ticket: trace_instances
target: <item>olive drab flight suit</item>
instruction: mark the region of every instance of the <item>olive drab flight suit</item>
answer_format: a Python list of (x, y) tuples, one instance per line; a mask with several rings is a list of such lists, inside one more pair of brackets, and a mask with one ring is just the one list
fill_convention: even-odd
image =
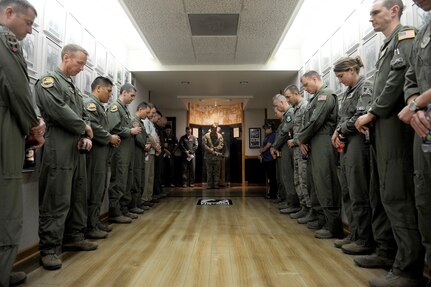
[(131, 190), (131, 194), (132, 198), (129, 208), (133, 208), (141, 206), (141, 198), (144, 190), (145, 182), (145, 176), (144, 178), (145, 170), (145, 156), (146, 154), (145, 147), (147, 140), (147, 136), (144, 125), (141, 119), (135, 115), (132, 118), (132, 127), (139, 127), (143, 130), (141, 133), (135, 136), (134, 142), (135, 146), (134, 153), (134, 161), (133, 182)]
[[(426, 249), (428, 266), (431, 266), (431, 191), (431, 153), (424, 153), (421, 149), (422, 139), (415, 135), (414, 144), (414, 170), (415, 192), (415, 200), (418, 213), (418, 224), (422, 237), (422, 243)], [(427, 24), (422, 27), (417, 36), (413, 45), (413, 49), (410, 55), (410, 66), (406, 74), (406, 80), (404, 90), (406, 99), (413, 95), (422, 93), (431, 88), (431, 20)]]
[(299, 147), (297, 140), (297, 135), (303, 126), (304, 124), (304, 118), (308, 102), (304, 99), (294, 107), (293, 124), (293, 140), (295, 144), (293, 148), (294, 172), (294, 182), (295, 190), (298, 196), (299, 200), (301, 206), (309, 208), (311, 207), (311, 201), (309, 192), (307, 184), (307, 159), (304, 159)]
[(0, 25), (0, 267), (0, 286), (9, 286), (9, 277), (18, 249), (21, 237), (23, 220), (22, 188), (22, 168), (24, 160), (24, 137), (30, 133), (31, 128), (39, 124), (32, 102), (32, 96), (29, 86), (26, 63), (15, 35), (5, 26)]
[(84, 99), (84, 107), (89, 118), (94, 137), (92, 140), (93, 143), (91, 151), (86, 155), (87, 173), (88, 184), (87, 201), (88, 206), (87, 225), (87, 229), (89, 232), (96, 229), (98, 224), (100, 223), (99, 219), (100, 211), (104, 195), (107, 188), (108, 164), (108, 158), (110, 151), (110, 142), (112, 137), (109, 131), (108, 119), (104, 107), (97, 97), (90, 95)]
[[(281, 157), (277, 157), (275, 160), (276, 168), (276, 177), (277, 185), (278, 197), (281, 201), (285, 201), (286, 199), (286, 194), (283, 181), (282, 178), (282, 166), (281, 168), (282, 162)], [(275, 136), (276, 138), (280, 136), (281, 129), (281, 125), (279, 125), (276, 130), (275, 132)]]
[(128, 206), (132, 200), (131, 195), (131, 189), (133, 181), (133, 166), (134, 162), (133, 155), (135, 147), (134, 138), (131, 132), (132, 125), (130, 113), (125, 105), (124, 106), (119, 99), (108, 107), (108, 119), (110, 132), (121, 137), (121, 143), (119, 147), (114, 150), (111, 161), (111, 177), (109, 187), (109, 217), (112, 218), (128, 214)]
[(294, 109), (291, 106), (283, 115), (283, 117), (279, 127), (279, 131), (272, 146), (277, 150), (281, 152), (280, 165), (281, 169), (279, 175), (284, 189), (286, 201), (289, 206), (298, 206), (299, 202), (298, 197), (295, 191), (294, 182), (293, 152), (287, 145), (287, 141), (293, 137), (293, 125)]
[(309, 144), (311, 150), (309, 158), (310, 162), (312, 182), (314, 182), (315, 193), (322, 209), (323, 215), (319, 213), (319, 222), (336, 237), (342, 236), (343, 232), (341, 218), (341, 210), (340, 187), (336, 171), (336, 152), (331, 143), (331, 136), (335, 130), (337, 120), (338, 108), (337, 97), (333, 91), (324, 84), (320, 90), (316, 92), (311, 99), (307, 107), (305, 122), (297, 137), (298, 142), (302, 144)]
[[(374, 140), (371, 146), (372, 171), (371, 176), (371, 202), (373, 210), (373, 231), (377, 247), (376, 254), (386, 257), (392, 256), (396, 252), (393, 268), (393, 274), (402, 273), (406, 276), (418, 276), (423, 273), (424, 255), (420, 240), (420, 234), (417, 227), (417, 219), (414, 196), (413, 173), (413, 131), (410, 127), (399, 120), (397, 115), (405, 106), (403, 87), (405, 80), (405, 74), (408, 68), (408, 60), (412, 47), (415, 35), (414, 28), (398, 25), (389, 37), (384, 40), (376, 66), (377, 70), (374, 77), (373, 100), (369, 112), (375, 115), (374, 126), (371, 135)], [(393, 241), (393, 235), (397, 245)]]
[(84, 154), (79, 154), (78, 143), (85, 132), (86, 123), (82, 95), (70, 77), (65, 76), (59, 68), (49, 73), (35, 83), (37, 104), (46, 122), (46, 141), (43, 152), (41, 170), (39, 182), (39, 226), (40, 248), (42, 256), (55, 253), (63, 242), (72, 242), (84, 240), (84, 233), (87, 223), (87, 197), (86, 159)]
[(207, 182), (209, 188), (217, 188), (219, 183), (220, 173), (220, 162), (221, 158), (212, 152), (214, 151), (219, 153), (223, 150), (224, 144), (222, 135), (218, 133), (213, 133), (209, 132), (204, 135), (203, 140), (204, 154), (204, 158), (206, 162), (207, 174)]
[(349, 225), (350, 233), (350, 240), (359, 244), (369, 246), (373, 245), (373, 237), (371, 224), (372, 214), (369, 197), (370, 167), (369, 143), (366, 142), (365, 135), (356, 130), (355, 123), (358, 117), (366, 113), (371, 103), (372, 91), (372, 83), (361, 75), (356, 85), (346, 90), (340, 99), (341, 105), (338, 115), (339, 117), (337, 131), (346, 138), (344, 151), (340, 155), (340, 163), (341, 167), (340, 180), (347, 183), (347, 190), (343, 190), (343, 203)]

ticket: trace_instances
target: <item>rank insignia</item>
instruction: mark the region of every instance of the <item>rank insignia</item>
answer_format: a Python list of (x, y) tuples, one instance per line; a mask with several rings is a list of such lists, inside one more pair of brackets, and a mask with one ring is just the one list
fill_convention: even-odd
[(415, 38), (416, 35), (415, 30), (405, 30), (407, 31), (402, 31), (398, 33), (398, 40), (401, 41), (407, 39)]
[(327, 95), (323, 94), (324, 95), (320, 95), (318, 98), (318, 101), (326, 101), (327, 97)]
[(95, 103), (88, 103), (86, 107), (87, 110), (92, 112), (96, 111), (97, 108)]
[(118, 106), (117, 105), (113, 105), (112, 107), (111, 105), (110, 112), (117, 112), (118, 110)]
[(50, 77), (46, 77), (42, 79), (41, 86), (44, 88), (51, 88), (54, 84), (54, 78)]
[(135, 121), (132, 123), (133, 127), (139, 127), (140, 125), (138, 121)]

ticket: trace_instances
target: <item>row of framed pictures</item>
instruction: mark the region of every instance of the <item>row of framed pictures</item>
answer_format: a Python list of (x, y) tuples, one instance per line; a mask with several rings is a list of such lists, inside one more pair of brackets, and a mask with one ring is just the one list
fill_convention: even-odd
[[(320, 73), (327, 84), (333, 88), (339, 95), (343, 90), (343, 86), (339, 83), (331, 69), (332, 64), (342, 56), (353, 56), (360, 55), (365, 67), (362, 72), (367, 78), (371, 78), (374, 74), (375, 70), (375, 64), (377, 60), (379, 48), (385, 39), (383, 33), (375, 33), (369, 21), (369, 7), (371, 7), (373, 0), (364, 0), (359, 8), (351, 13), (344, 23), (321, 47), (303, 66), (299, 71), (298, 76), (298, 82), (305, 71), (314, 70)], [(410, 1), (405, 8), (402, 19), (403, 24), (419, 27), (426, 23), (431, 14), (424, 12)], [(307, 92), (301, 91), (307, 96)]]
[(115, 83), (121, 85), (131, 81), (131, 74), (120, 62), (116, 60), (115, 56), (110, 52), (99, 42), (95, 38), (71, 13), (68, 13), (64, 7), (64, 1), (56, 0), (31, 0), (30, 2), (37, 8), (38, 15), (33, 26), (33, 34), (27, 36), (22, 42), (23, 51), (28, 64), (29, 74), (33, 77), (38, 78), (57, 67), (61, 59), (60, 55), (62, 47), (66, 44), (74, 43), (83, 47), (89, 54), (87, 61), (87, 68), (94, 70), (97, 74), (105, 76), (109, 78)]

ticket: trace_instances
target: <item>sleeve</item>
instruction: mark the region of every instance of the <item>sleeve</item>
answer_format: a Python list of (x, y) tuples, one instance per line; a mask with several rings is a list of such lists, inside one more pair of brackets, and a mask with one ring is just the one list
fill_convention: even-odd
[(119, 136), (122, 138), (127, 138), (132, 136), (131, 134), (131, 130), (129, 127), (123, 126), (122, 127), (121, 114), (118, 109), (116, 110), (112, 108), (113, 106), (109, 109), (108, 114), (109, 128), (111, 133)]
[(407, 102), (408, 98), (409, 98), (414, 95), (419, 95), (420, 91), (418, 85), (415, 70), (415, 65), (414, 67), (415, 62), (414, 59), (417, 54), (417, 50), (416, 50), (418, 38), (416, 38), (409, 59), (409, 67), (407, 71), (405, 76), (404, 91), (405, 101)]
[(366, 112), (372, 101), (372, 91), (371, 87), (364, 87), (363, 89), (362, 87), (356, 106), (356, 111), (353, 116), (347, 119), (347, 120), (340, 124), (342, 134), (350, 135), (358, 133), (358, 132), (355, 126), (355, 123), (358, 118)]
[(96, 104), (93, 102), (87, 102), (89, 103), (84, 103), (85, 107), (85, 111), (90, 122), (91, 127), (93, 131), (93, 140), (101, 144), (108, 145), (111, 140), (111, 135), (100, 123), (100, 118), (97, 110), (95, 110)]
[(186, 148), (184, 145), (184, 136), (182, 136), (181, 138), (180, 136), (179, 143), (179, 147), (182, 152), (185, 153), (187, 149)]
[(275, 133), (273, 133), (275, 132), (271, 133), (268, 139), (268, 143), (269, 143), (273, 144), (275, 140)]
[(143, 128), (143, 123), (142, 125), (139, 119), (133, 119), (132, 121), (132, 125), (134, 126), (138, 125), (143, 129), (141, 133), (135, 136), (135, 144), (140, 148), (144, 150), (145, 150), (145, 147), (147, 139), (147, 134), (145, 130), (145, 128)]
[(209, 138), (209, 137), (205, 135), (203, 138), (203, 142), (202, 140), (204, 150), (207, 151), (211, 151), (211, 149), (210, 149), (208, 144)]
[[(317, 100), (316, 108), (314, 110), (308, 123), (306, 123), (300, 131), (297, 138), (299, 143), (308, 143), (312, 137), (316, 134), (326, 121), (329, 115), (336, 104), (335, 98), (336, 96), (331, 94), (327, 95), (321, 94)], [(323, 96), (326, 96), (324, 100), (320, 100), (318, 99)]]
[(62, 95), (62, 92), (58, 85), (57, 80), (51, 87), (47, 88), (42, 87), (41, 81), (37, 81), (36, 86), (37, 104), (44, 116), (48, 116), (49, 122), (54, 122), (55, 124), (72, 133), (72, 134), (81, 135), (85, 133), (85, 128), (86, 124), (81, 115), (76, 114), (65, 102)]
[(224, 146), (224, 140), (223, 135), (222, 137), (219, 133), (218, 137), (218, 141), (219, 143), (215, 149), (216, 151), (221, 152), (223, 150)]
[[(14, 115), (23, 136), (28, 135), (32, 127), (37, 126), (39, 123), (33, 106), (31, 100), (31, 93), (27, 81), (20, 81), (18, 77), (24, 78), (24, 74), (20, 75), (19, 71), (8, 65), (4, 65), (3, 60), (5, 59), (0, 59), (0, 93), (2, 97), (5, 97), (9, 108)], [(0, 48), (3, 49), (3, 45)]]
[(147, 119), (146, 118), (143, 122), (145, 129), (147, 134), (149, 135), (151, 134), (151, 130), (150, 121)]
[(193, 136), (194, 141), (193, 144), (193, 148), (192, 152), (195, 153), (198, 148), (198, 140), (197, 138)]
[(403, 65), (395, 66), (393, 64), (397, 59), (398, 55), (394, 55), (391, 62), (391, 67), (384, 88), (381, 93), (377, 97), (375, 101), (372, 105), (370, 111), (374, 115), (383, 118), (387, 118), (392, 115), (395, 107), (400, 100), (400, 96), (404, 95), (398, 91), (403, 90), (405, 79), (406, 71), (408, 70), (409, 66), (408, 60), (413, 43), (413, 39), (406, 39), (399, 42), (398, 49), (402, 58), (404, 61)]

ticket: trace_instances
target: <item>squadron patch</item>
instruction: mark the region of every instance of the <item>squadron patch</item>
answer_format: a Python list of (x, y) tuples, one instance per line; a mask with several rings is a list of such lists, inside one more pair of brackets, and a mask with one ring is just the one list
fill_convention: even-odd
[(133, 127), (139, 127), (140, 125), (138, 121), (135, 121), (132, 123)]
[(320, 95), (318, 98), (318, 101), (326, 101), (327, 97), (327, 95), (323, 94), (324, 95)]
[(399, 32), (398, 35), (398, 40), (401, 41), (407, 39), (415, 38), (416, 35), (415, 30), (411, 29), (413, 30), (408, 30)]
[(46, 77), (42, 79), (41, 86), (44, 88), (51, 88), (54, 84), (54, 78), (50, 77)]
[(96, 111), (97, 108), (95, 103), (88, 103), (86, 107), (87, 110), (92, 112)]
[(289, 114), (286, 118), (286, 122), (288, 123), (292, 121), (292, 119), (290, 115)]
[(110, 112), (117, 112), (118, 110), (118, 106), (117, 105), (113, 105), (112, 107), (111, 105)]

